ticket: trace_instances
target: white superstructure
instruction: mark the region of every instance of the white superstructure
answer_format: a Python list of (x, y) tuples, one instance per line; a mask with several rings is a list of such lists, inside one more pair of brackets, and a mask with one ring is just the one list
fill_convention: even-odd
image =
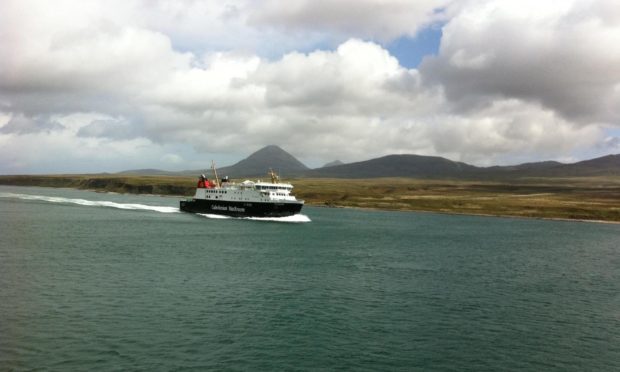
[(249, 202), (279, 202), (283, 203), (290, 202), (300, 202), (291, 193), (293, 186), (289, 183), (274, 183), (257, 181), (257, 182), (247, 180), (238, 184), (235, 183), (225, 182), (220, 187), (206, 188), (197, 188), (194, 198), (199, 199), (222, 201)]
[(193, 199), (180, 201), (180, 209), (187, 212), (198, 213), (213, 213), (244, 217), (283, 217), (300, 213), (305, 201), (296, 199), (291, 193), (293, 186), (289, 183), (280, 183), (277, 175), (270, 169), (271, 182), (263, 182), (259, 180), (255, 182), (247, 180), (240, 183), (229, 182), (227, 177), (220, 181), (214, 165), (212, 165), (215, 182), (210, 181), (203, 175), (201, 176)]

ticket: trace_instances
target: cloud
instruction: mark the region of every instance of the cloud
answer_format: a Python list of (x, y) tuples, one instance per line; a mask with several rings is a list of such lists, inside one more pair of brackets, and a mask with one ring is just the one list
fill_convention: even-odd
[(327, 52), (319, 51), (308, 54), (291, 53), (285, 56), (280, 61), (262, 64), (253, 79), (266, 87), (266, 96), (267, 104), (272, 107), (285, 106), (303, 107), (310, 106), (326, 109), (330, 106), (339, 105), (339, 112), (347, 107), (356, 111), (365, 106), (361, 100), (369, 99), (373, 100), (380, 99), (383, 94), (388, 93), (386, 84), (392, 79), (397, 79), (399, 74), (407, 72), (399, 66), (398, 61), (379, 45), (358, 40), (349, 40), (338, 47), (335, 52)]
[(134, 121), (133, 123), (123, 118), (118, 118), (116, 119), (101, 119), (93, 120), (90, 124), (80, 127), (76, 134), (77, 137), (86, 137), (84, 138), (92, 137), (96, 138), (119, 139), (119, 140), (130, 139), (140, 137), (140, 126)]
[(616, 152), (620, 152), (620, 137), (616, 136), (608, 136), (602, 141), (598, 145), (598, 147), (603, 149), (603, 150)]
[(167, 153), (162, 156), (161, 155), (160, 161), (165, 164), (168, 164), (179, 165), (183, 164), (183, 158), (177, 154), (176, 154)]
[(435, 152), (451, 158), (482, 165), (505, 164), (528, 162), (543, 159), (555, 159), (560, 154), (568, 154), (577, 149), (585, 149), (596, 143), (602, 137), (602, 130), (596, 126), (577, 126), (550, 110), (540, 105), (516, 99), (494, 100), (483, 109), (464, 115), (446, 113), (435, 126), (427, 126), (425, 137), (431, 139)]
[[(0, 170), (53, 168), (50, 158), (73, 169), (100, 164), (100, 169), (157, 168), (159, 161), (183, 168), (208, 154), (224, 166), (267, 144), (277, 143), (303, 160), (310, 159), (319, 165), (329, 160), (355, 161), (393, 153), (439, 155), (478, 164), (505, 163), (567, 157), (582, 150), (597, 148), (620, 121), (620, 61), (618, 31), (620, 15), (612, 2), (517, 3), (500, 1), (422, 2), (324, 2), (292, 1), (285, 6), (270, 2), (234, 2), (112, 1), (108, 7), (98, 2), (7, 1), (0, 8), (0, 87)], [(439, 19), (444, 23), (438, 56), (427, 56), (419, 69), (405, 69), (381, 42), (416, 32)], [(44, 145), (48, 156), (39, 158), (29, 152)]]
[(20, 134), (42, 132), (50, 132), (64, 129), (63, 125), (49, 118), (42, 118), (40, 117), (30, 118), (23, 115), (17, 115), (17, 116), (10, 118), (7, 123), (0, 127), (0, 133), (11, 134)]
[(284, 7), (280, 1), (270, 0), (253, 9), (248, 20), (250, 24), (265, 27), (277, 27), (298, 32), (308, 32), (336, 34), (345, 39), (353, 37), (382, 41), (390, 41), (402, 36), (415, 36), (419, 29), (433, 23), (443, 19), (443, 9), (449, 1), (443, 0), (426, 0), (420, 1), (398, 0), (379, 1), (367, 0), (346, 0), (340, 1), (318, 0), (290, 0)]
[(199, 161), (187, 157), (188, 152), (186, 147), (173, 144), (159, 144), (145, 138), (121, 139), (114, 139), (94, 137), (77, 137), (71, 123), (66, 123), (63, 119), (64, 129), (48, 132), (33, 132), (18, 134), (7, 134), (0, 132), (0, 174), (51, 173), (82, 173), (115, 172), (130, 169), (152, 168), (156, 167), (162, 169), (195, 169), (204, 166), (205, 161)]
[[(318, 153), (331, 157), (337, 152), (348, 153), (349, 157), (387, 152), (385, 146), (370, 146), (380, 138), (399, 138), (397, 132), (403, 125), (408, 126), (412, 116), (430, 113), (440, 100), (436, 91), (421, 91), (417, 71), (404, 69), (387, 51), (377, 44), (350, 39), (332, 52), (318, 51), (309, 54), (291, 53), (274, 62), (236, 55), (214, 55), (205, 67), (176, 72), (169, 80), (162, 80), (150, 97), (154, 104), (144, 111), (145, 130), (158, 141), (172, 140), (190, 143), (199, 151), (203, 149), (258, 148), (261, 144), (278, 143), (285, 147), (295, 148), (299, 156), (314, 156)], [(357, 142), (358, 146), (342, 147), (343, 141)]]
[(421, 73), (427, 83), (441, 85), (454, 108), (462, 112), (475, 111), (499, 99), (514, 98), (544, 105), (570, 121), (586, 125), (596, 122), (618, 123), (620, 119), (620, 48), (615, 46), (620, 44), (620, 9), (614, 0), (588, 1), (569, 1), (545, 3), (530, 1), (511, 2), (490, 0), (465, 2), (444, 26), (439, 55), (427, 58), (421, 65)]

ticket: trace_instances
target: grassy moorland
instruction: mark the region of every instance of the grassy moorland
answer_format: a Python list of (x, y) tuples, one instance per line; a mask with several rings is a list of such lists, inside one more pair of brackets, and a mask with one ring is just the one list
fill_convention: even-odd
[[(581, 177), (577, 178), (532, 178), (507, 181), (479, 181), (423, 180), (407, 178), (384, 178), (360, 180), (342, 179), (292, 179), (297, 197), (305, 200), (307, 204), (335, 207), (349, 207), (412, 211), (423, 211), (487, 215), (612, 221), (620, 223), (620, 177)], [(79, 175), (59, 175), (55, 176), (0, 176), (0, 184), (30, 186), (66, 187), (115, 192), (188, 196), (193, 194), (196, 179), (185, 177), (157, 176)]]
[(301, 179), (295, 181), (296, 195), (313, 205), (368, 208), (393, 210), (428, 211), (436, 212), (523, 217), (599, 220), (620, 222), (620, 177), (598, 177), (562, 179), (555, 178), (535, 179), (524, 179), (507, 182), (433, 180), (423, 180), (399, 178), (389, 178), (365, 180), (323, 179)]
[(86, 175), (40, 175), (0, 176), (0, 185), (30, 186), (51, 187), (62, 187), (84, 189), (99, 191), (138, 194), (181, 195), (189, 195), (193, 194), (196, 183), (195, 179), (186, 177), (162, 176), (147, 176), (131, 175), (125, 176), (102, 174), (88, 174)]

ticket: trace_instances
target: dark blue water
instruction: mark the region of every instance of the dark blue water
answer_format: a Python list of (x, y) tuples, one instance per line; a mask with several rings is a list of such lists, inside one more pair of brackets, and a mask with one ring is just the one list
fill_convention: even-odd
[(305, 207), (303, 212), (312, 222), (299, 223), (210, 218), (174, 212), (178, 198), (120, 195), (61, 189), (0, 187), (0, 370), (312, 370), (316, 369), (383, 370), (620, 370), (620, 225), (318, 208)]

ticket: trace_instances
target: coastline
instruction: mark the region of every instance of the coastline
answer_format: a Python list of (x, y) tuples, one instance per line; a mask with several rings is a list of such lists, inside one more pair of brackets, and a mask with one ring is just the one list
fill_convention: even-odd
[[(542, 198), (548, 199), (549, 193), (536, 193), (532, 189), (530, 194), (522, 195), (514, 192), (503, 195), (498, 192), (494, 194), (486, 192), (483, 196), (463, 193), (463, 189), (485, 186), (506, 186), (499, 183), (461, 182), (437, 180), (388, 179), (367, 180), (299, 179), (294, 181), (297, 191), (295, 196), (305, 201), (307, 206), (326, 208), (346, 208), (382, 211), (393, 211), (493, 217), (616, 224), (620, 224), (620, 197), (613, 193), (620, 190), (614, 179), (604, 202), (614, 201), (608, 207), (615, 213), (603, 214), (596, 208), (573, 211), (575, 217), (570, 217), (565, 210), (558, 209), (557, 205), (551, 205), (547, 211), (544, 206), (532, 210), (529, 204), (523, 206), (515, 205), (506, 206), (500, 202), (506, 199), (511, 203), (524, 198)], [(0, 176), (0, 185), (13, 186), (28, 186), (78, 189), (91, 191), (124, 194), (153, 195), (186, 198), (192, 195), (194, 190), (193, 178), (185, 177), (119, 176), (103, 175), (66, 175), (61, 176)], [(371, 195), (365, 189), (360, 191), (359, 186), (372, 182), (389, 187), (391, 192), (381, 192), (377, 195)], [(572, 203), (589, 204), (594, 205), (600, 201), (584, 200), (579, 196)], [(410, 193), (404, 191), (401, 200), (394, 196), (403, 190), (403, 184)], [(423, 195), (412, 195), (411, 190), (424, 190)], [(492, 200), (492, 205), (475, 204), (476, 200), (486, 202)], [(456, 186), (457, 190), (445, 191), (446, 186)], [(333, 188), (344, 184), (356, 187)], [(611, 218), (598, 218), (601, 214)]]
[(427, 213), (449, 215), (482, 217), (501, 218), (510, 219), (533, 220), (558, 221), (563, 222), (573, 222), (596, 223), (605, 224), (620, 225), (620, 221), (610, 220), (582, 219), (560, 218), (562, 217), (545, 217), (527, 216), (492, 214), (466, 213), (455, 211), (435, 211), (431, 210), (401, 209), (391, 209), (367, 207), (341, 206), (329, 206), (317, 204), (307, 204), (313, 207), (322, 208), (351, 209), (359, 210), (378, 211), (401, 212), (405, 213), (409, 212), (422, 213)]

